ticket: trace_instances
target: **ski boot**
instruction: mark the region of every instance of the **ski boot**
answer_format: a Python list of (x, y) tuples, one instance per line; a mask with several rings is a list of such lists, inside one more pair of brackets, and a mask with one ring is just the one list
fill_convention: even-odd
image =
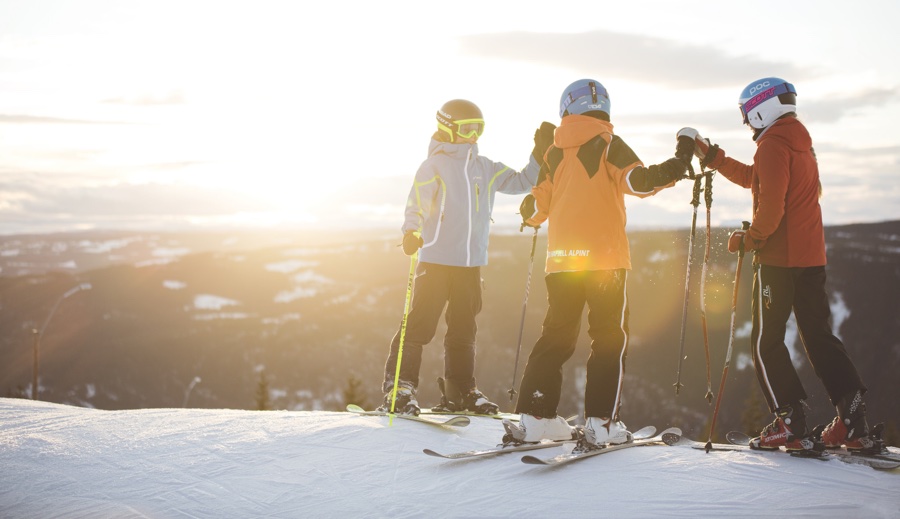
[(584, 439), (586, 444), (597, 447), (603, 446), (609, 444), (619, 444), (633, 441), (633, 437), (632, 432), (628, 431), (624, 423), (618, 420), (614, 421), (608, 418), (589, 417), (584, 428)]
[(476, 388), (471, 388), (462, 398), (462, 402), (461, 407), (465, 410), (467, 410), (477, 414), (483, 414), (494, 415), (499, 413), (499, 406), (496, 404), (490, 401)]
[(437, 381), (441, 394), (441, 398), (440, 403), (430, 409), (435, 413), (454, 413), (459, 412), (459, 406), (456, 402), (448, 400), (445, 381), (443, 377), (438, 377)]
[(543, 418), (528, 414), (520, 414), (520, 421), (516, 423), (504, 419), (502, 422), (506, 433), (503, 437), (502, 441), (504, 445), (518, 445), (526, 443), (536, 443), (542, 440), (563, 441), (577, 439), (573, 429), (563, 417), (557, 416), (553, 418)]
[(749, 444), (750, 448), (760, 450), (774, 450), (784, 447), (786, 451), (799, 452), (805, 451), (822, 452), (825, 448), (821, 442), (817, 442), (807, 429), (806, 421), (802, 402), (797, 403), (776, 409), (775, 420), (764, 428), (759, 436), (751, 439)]
[(462, 413), (467, 412), (477, 414), (489, 414), (491, 415), (499, 413), (499, 405), (489, 401), (477, 388), (473, 388), (462, 394), (458, 389), (455, 384), (439, 377), (437, 381), (442, 394), (441, 401), (439, 405), (432, 408), (432, 412), (455, 412)]
[(390, 413), (392, 401), (394, 400), (394, 413), (397, 414), (420, 415), (420, 409), (415, 397), (416, 389), (412, 383), (400, 380), (397, 385), (396, 399), (394, 399), (393, 382), (385, 382), (384, 389), (386, 392), (382, 406), (377, 408), (378, 411)]
[(851, 451), (872, 451), (879, 452), (880, 448), (876, 445), (878, 438), (870, 437), (866, 414), (866, 405), (862, 398), (862, 392), (858, 390), (847, 395), (840, 400), (835, 407), (838, 415), (834, 420), (821, 431), (821, 439), (827, 448), (838, 448), (842, 446)]

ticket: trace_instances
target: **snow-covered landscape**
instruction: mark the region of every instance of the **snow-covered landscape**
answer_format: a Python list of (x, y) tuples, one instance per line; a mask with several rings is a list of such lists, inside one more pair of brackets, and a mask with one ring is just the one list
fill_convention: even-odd
[[(468, 427), (449, 429), (382, 417), (323, 411), (254, 411), (194, 409), (149, 409), (108, 411), (19, 399), (0, 398), (0, 518), (307, 518), (330, 517), (412, 518), (417, 517), (762, 517), (900, 518), (900, 469), (886, 472), (840, 462), (799, 459), (776, 453), (724, 452), (706, 453), (686, 445), (631, 448), (556, 468), (522, 464), (522, 452), (466, 461), (449, 461), (423, 455), (423, 448), (451, 452), (495, 446), (503, 432), (500, 420), (475, 416)], [(561, 453), (565, 446), (531, 452), (543, 457)], [(657, 424), (659, 430), (679, 424)], [(629, 424), (633, 430), (645, 424)]]

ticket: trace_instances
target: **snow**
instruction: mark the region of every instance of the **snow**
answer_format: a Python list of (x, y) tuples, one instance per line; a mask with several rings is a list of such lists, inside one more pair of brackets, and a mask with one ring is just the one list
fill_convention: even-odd
[(319, 262), (315, 261), (293, 260), (281, 262), (266, 264), (265, 269), (269, 271), (283, 273), (290, 273), (302, 268), (315, 267), (319, 265)]
[[(466, 461), (448, 461), (423, 455), (422, 448), (451, 452), (495, 445), (503, 431), (499, 420), (475, 417), (469, 427), (450, 430), (401, 420), (325, 411), (262, 411), (187, 409), (98, 410), (0, 397), (0, 518), (300, 518), (339, 517), (391, 518), (436, 517), (762, 517), (900, 517), (900, 469), (887, 472), (836, 461), (803, 460), (776, 453), (720, 452), (707, 453), (685, 446), (632, 448), (553, 469), (522, 464), (520, 453)], [(560, 447), (535, 452), (542, 456), (562, 452)]]
[(199, 310), (220, 310), (226, 306), (239, 305), (239, 302), (231, 299), (219, 296), (207, 294), (200, 294), (195, 296), (193, 306)]

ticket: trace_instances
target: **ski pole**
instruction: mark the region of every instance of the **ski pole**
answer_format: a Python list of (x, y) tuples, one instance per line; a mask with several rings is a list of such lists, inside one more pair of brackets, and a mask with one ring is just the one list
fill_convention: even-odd
[(417, 262), (418, 254), (418, 249), (410, 258), (410, 269), (408, 279), (404, 309), (401, 325), (394, 381), (391, 398), (390, 414), (389, 425), (392, 425), (393, 416), (395, 409), (396, 398), (398, 386), (406, 328), (410, 305), (412, 290)]
[[(739, 257), (737, 265), (733, 292), (731, 321), (729, 341), (722, 376), (711, 423), (708, 441), (705, 446), (705, 450), (708, 454), (712, 448), (712, 440), (717, 417), (723, 393), (729, 365), (732, 353), (735, 330), (735, 321), (737, 306), (737, 300), (741, 269), (745, 251), (742, 243), (739, 249)], [(744, 221), (741, 228), (746, 232), (750, 227), (750, 222)]]
[(690, 176), (694, 181), (692, 202), (690, 202), (693, 208), (691, 228), (690, 232), (684, 294), (682, 319), (680, 341), (680, 350), (678, 360), (677, 375), (675, 384), (674, 384), (676, 395), (680, 394), (680, 390), (683, 386), (680, 381), (684, 354), (687, 316), (690, 287), (690, 280), (693, 257), (693, 247), (696, 228), (697, 212), (699, 204), (699, 198), (701, 186), (702, 176), (695, 176), (692, 168), (690, 168)]
[(705, 284), (707, 277), (711, 246), (711, 215), (712, 193), (712, 185), (713, 171), (707, 171), (701, 164), (701, 175), (705, 180), (705, 189), (706, 223), (706, 243), (705, 254), (702, 267), (700, 290), (700, 308), (702, 332), (703, 336), (706, 359), (707, 389), (706, 398), (709, 404), (712, 404), (713, 393), (711, 387), (710, 355), (705, 299)]
[[(529, 295), (533, 269), (535, 252), (539, 226), (534, 228), (534, 233), (532, 239), (532, 243), (529, 262), (528, 274), (522, 308), (522, 312), (518, 340), (518, 345), (513, 369), (511, 385), (508, 391), (511, 403), (517, 393), (515, 389), (515, 382), (518, 364), (521, 350), (524, 326), (526, 315), (527, 302)], [(519, 231), (524, 230), (524, 223)]]

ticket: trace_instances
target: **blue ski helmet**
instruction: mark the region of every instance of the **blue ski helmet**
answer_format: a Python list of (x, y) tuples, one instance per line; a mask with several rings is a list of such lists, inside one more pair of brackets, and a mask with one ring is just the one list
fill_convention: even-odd
[(598, 81), (590, 79), (581, 79), (570, 84), (563, 92), (560, 102), (560, 118), (566, 115), (581, 114), (591, 111), (601, 111), (610, 116), (610, 101), (608, 93), (604, 86)]
[(750, 83), (740, 94), (739, 105), (744, 124), (749, 124), (753, 129), (760, 130), (766, 128), (783, 115), (792, 112), (796, 112), (796, 91), (793, 85), (780, 78), (774, 77), (768, 77)]

